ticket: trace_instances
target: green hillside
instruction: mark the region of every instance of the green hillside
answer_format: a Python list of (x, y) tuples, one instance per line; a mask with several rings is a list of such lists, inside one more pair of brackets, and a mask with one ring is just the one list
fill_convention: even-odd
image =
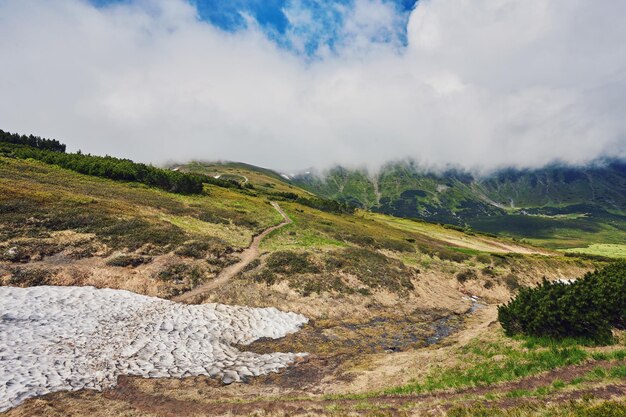
[(312, 174), (297, 176), (292, 182), (324, 197), (331, 198), (375, 211), (401, 217), (423, 219), (433, 222), (446, 223), (530, 241), (553, 248), (584, 248), (589, 244), (623, 244), (626, 230), (626, 164), (618, 161), (607, 161), (584, 167), (552, 166), (535, 170), (503, 170), (485, 177), (476, 177), (466, 172), (451, 170), (438, 173), (430, 172), (409, 161), (386, 165), (375, 174), (360, 170), (333, 168), (322, 175)]
[[(301, 331), (277, 340), (260, 340), (244, 348), (258, 353), (306, 351), (311, 355), (281, 373), (251, 378), (247, 383), (226, 387), (210, 377), (156, 379), (126, 378), (112, 392), (61, 392), (30, 400), (8, 412), (8, 416), (81, 415), (87, 410), (96, 415), (161, 415), (162, 409), (190, 410), (190, 415), (248, 415), (270, 403), (276, 416), (292, 413), (294, 404), (304, 413), (322, 408), (332, 415), (379, 415), (391, 398), (413, 414), (435, 407), (440, 394), (450, 395), (445, 407), (459, 406), (469, 399), (496, 405), (512, 396), (532, 397), (565, 389), (577, 399), (599, 385), (613, 388), (622, 371), (623, 345), (597, 348), (566, 340), (550, 347), (537, 341), (507, 338), (496, 323), (496, 308), (524, 287), (538, 284), (544, 276), (551, 280), (575, 278), (605, 263), (601, 258), (555, 252), (505, 237), (497, 237), (463, 228), (354, 208), (317, 196), (272, 171), (237, 163), (190, 163), (165, 169), (150, 167), (149, 172), (177, 181), (189, 178), (203, 186), (199, 192), (189, 193), (114, 172), (137, 172), (142, 168), (131, 161), (64, 153), (64, 148), (35, 153), (22, 151), (31, 144), (3, 142), (0, 158), (0, 285), (26, 287), (45, 285), (86, 286), (121, 289), (174, 300), (193, 291), (201, 291), (190, 302), (277, 308), (306, 315), (311, 320)], [(450, 174), (445, 190), (437, 176), (419, 176), (404, 165), (381, 176), (375, 187), (364, 171), (354, 176), (347, 170), (337, 172), (336, 193), (356, 190), (377, 201), (379, 190), (397, 199), (417, 180), (424, 191), (413, 196), (433, 203), (431, 207), (448, 206), (469, 210), (464, 204), (476, 185), (460, 174)], [(257, 251), (241, 269), (224, 279), (224, 272), (243, 262), (259, 235)], [(59, 152), (59, 161), (82, 161), (77, 165), (46, 162), (47, 152)], [(556, 402), (548, 411), (569, 410), (569, 405)], [(155, 413), (136, 413), (146, 405), (155, 407)], [(593, 367), (602, 367), (604, 373), (590, 373)], [(478, 384), (484, 391), (467, 394)], [(432, 395), (416, 402), (415, 395)], [(540, 377), (532, 389), (523, 388)], [(25, 157), (34, 154), (42, 160)]]

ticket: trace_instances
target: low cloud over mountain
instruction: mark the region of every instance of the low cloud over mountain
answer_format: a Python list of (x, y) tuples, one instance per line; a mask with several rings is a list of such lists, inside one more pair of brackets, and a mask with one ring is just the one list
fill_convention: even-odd
[(278, 6), (287, 23), (281, 32), (270, 29), (253, 14), (241, 13), (246, 23), (228, 31), (201, 17), (197, 6), (181, 0), (143, 0), (97, 5), (81, 0), (0, 0), (0, 52), (5, 59), (0, 67), (0, 128), (55, 137), (84, 152), (109, 153), (157, 163), (191, 158), (239, 160), (286, 170), (309, 166), (325, 167), (335, 164), (376, 166), (390, 160), (408, 157), (430, 164), (453, 164), (486, 170), (506, 165), (535, 167), (556, 160), (579, 164), (601, 156), (626, 156), (626, 48), (625, 1), (590, 2), (579, 0), (420, 0), (411, 12), (384, 0), (356, 0), (352, 2), (329, 2), (324, 6), (338, 17), (331, 31), (306, 1), (288, 1)]

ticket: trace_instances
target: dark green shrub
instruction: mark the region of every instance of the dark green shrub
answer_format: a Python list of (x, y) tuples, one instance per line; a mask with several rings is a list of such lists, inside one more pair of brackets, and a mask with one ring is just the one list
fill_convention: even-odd
[(609, 265), (593, 273), (586, 274), (580, 283), (582, 290), (589, 294), (590, 297), (598, 303), (602, 313), (606, 315), (610, 325), (620, 329), (626, 329), (626, 261), (621, 261)]
[(513, 274), (509, 274), (504, 278), (504, 282), (508, 289), (513, 292), (519, 290), (522, 286), (520, 282), (519, 277)]
[(414, 252), (414, 246), (406, 241), (391, 239), (385, 239), (380, 242), (380, 248), (391, 250), (398, 252)]
[(488, 254), (482, 253), (475, 256), (476, 261), (485, 264), (490, 264), (491, 262), (491, 256)]
[(310, 262), (308, 254), (289, 251), (279, 251), (271, 254), (268, 258), (266, 263), (268, 268), (273, 272), (280, 273), (294, 274), (311, 273), (319, 273), (320, 269), (314, 264)]
[(458, 282), (463, 283), (469, 280), (474, 279), (477, 277), (475, 271), (470, 269), (467, 269), (460, 272), (456, 275)]
[(0, 142), (13, 144), (24, 145), (39, 149), (60, 152), (65, 152), (66, 148), (66, 144), (61, 144), (58, 140), (42, 138), (38, 136), (28, 135), (18, 135), (20, 134), (6, 132), (0, 129)]
[(462, 263), (465, 261), (470, 259), (470, 255), (462, 252), (439, 246), (434, 246), (423, 244), (418, 244), (418, 250), (422, 253), (426, 254), (432, 257), (436, 256), (443, 260), (447, 260), (458, 263)]
[(173, 282), (179, 284), (188, 281), (192, 287), (195, 286), (204, 279), (204, 273), (198, 266), (181, 263), (175, 264), (169, 265), (162, 270), (157, 274), (157, 278), (162, 281)]
[(186, 173), (158, 168), (141, 163), (136, 163), (130, 160), (104, 156), (104, 157), (79, 153), (65, 153), (65, 146), (56, 141), (22, 136), (29, 143), (23, 143), (22, 139), (16, 142), (8, 142), (4, 140), (5, 136), (11, 140), (16, 136), (0, 131), (0, 154), (4, 156), (21, 159), (33, 159), (87, 175), (106, 178), (114, 180), (136, 182), (159, 188), (170, 192), (186, 194), (199, 194), (203, 192), (203, 183), (214, 183), (215, 179), (203, 175)]
[(572, 337), (580, 337), (594, 339), (600, 341), (609, 341), (611, 337), (611, 327), (624, 328), (626, 324), (626, 261), (621, 261), (589, 274), (570, 284), (544, 280), (537, 288), (522, 288), (514, 299), (507, 304), (498, 307), (498, 318), (507, 335), (520, 334), (532, 336), (543, 336), (559, 338)]
[(482, 275), (492, 277), (496, 277), (497, 275), (497, 273), (492, 266), (487, 266), (481, 270)]
[(110, 259), (106, 263), (107, 265), (112, 266), (121, 267), (125, 267), (129, 266), (134, 268), (143, 264), (151, 262), (151, 258), (137, 255), (121, 255)]
[(186, 242), (178, 248), (176, 249), (175, 254), (180, 256), (198, 259), (203, 259), (210, 255), (212, 255), (217, 258), (221, 258), (233, 252), (233, 248), (229, 246), (227, 242), (218, 238), (210, 238), (200, 241), (192, 241)]
[(48, 285), (54, 272), (49, 269), (33, 268), (35, 269), (19, 268), (13, 268), (10, 270), (11, 276), (9, 280), (9, 284), (24, 287)]
[(261, 263), (259, 259), (257, 259), (259, 258), (255, 259), (247, 265), (242, 269), (242, 273), (250, 272), (260, 266)]

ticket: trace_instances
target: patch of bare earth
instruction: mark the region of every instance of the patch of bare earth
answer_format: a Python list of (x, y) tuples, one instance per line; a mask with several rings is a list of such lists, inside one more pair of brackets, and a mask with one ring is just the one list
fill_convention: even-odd
[[(311, 352), (309, 356), (279, 373), (250, 379), (244, 383), (225, 386), (211, 378), (158, 379), (121, 378), (118, 387), (105, 393), (89, 391), (57, 393), (29, 401), (9, 412), (8, 416), (47, 416), (92, 415), (96, 416), (245, 415), (261, 412), (270, 415), (332, 414), (334, 409), (345, 409), (354, 414), (367, 414), (376, 408), (399, 414), (412, 410), (418, 414), (459, 402), (468, 396), (481, 396), (504, 389), (515, 389), (513, 385), (505, 387), (475, 388), (462, 391), (404, 396), (374, 396), (364, 399), (329, 399), (323, 396), (374, 392), (424, 377), (436, 367), (454, 362), (454, 349), (493, 329), (496, 319), (495, 304), (506, 300), (512, 294), (502, 278), (514, 273), (522, 284), (537, 282), (544, 274), (550, 278), (568, 278), (586, 272), (587, 267), (570, 264), (557, 268), (540, 260), (528, 266), (518, 262), (497, 267), (498, 277), (485, 276), (476, 267), (476, 278), (461, 283), (455, 275), (466, 266), (443, 262), (423, 271), (413, 280), (414, 290), (402, 295), (385, 289), (375, 289), (370, 294), (325, 292), (303, 295), (284, 281), (269, 285), (242, 279), (228, 279), (200, 294), (200, 301), (260, 307), (274, 307), (303, 314), (312, 320), (301, 331), (279, 340), (262, 340), (241, 348), (257, 352), (292, 351)], [(190, 288), (190, 282), (158, 279), (159, 273), (172, 265), (183, 264), (204, 268), (204, 279), (208, 282), (219, 273), (221, 267), (213, 267), (203, 259), (188, 259), (172, 253), (150, 255), (150, 261), (136, 266), (111, 266), (108, 262), (119, 254), (96, 252), (90, 256), (74, 257), (68, 251), (23, 263), (0, 263), (0, 280), (11, 279), (10, 267), (53, 271), (49, 285), (89, 285), (130, 290), (139, 293), (168, 298)], [(491, 305), (466, 315), (472, 304), (472, 295)], [(352, 276), (344, 276), (346, 286), (362, 285)], [(528, 378), (518, 384), (540, 384)], [(440, 335), (442, 328), (448, 329), (450, 334)], [(495, 282), (489, 289), (484, 284), (491, 280)], [(441, 329), (434, 325), (444, 319)], [(585, 372), (573, 367), (569, 372)], [(568, 375), (555, 375), (549, 377), (562, 378)]]

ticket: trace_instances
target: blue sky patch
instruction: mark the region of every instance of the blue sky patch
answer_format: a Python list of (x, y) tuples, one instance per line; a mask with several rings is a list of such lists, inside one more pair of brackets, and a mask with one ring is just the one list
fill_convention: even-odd
[[(339, 33), (343, 24), (344, 14), (340, 11), (347, 10), (354, 6), (354, 0), (188, 0), (197, 7), (199, 18), (225, 31), (235, 32), (246, 28), (246, 15), (254, 18), (265, 31), (269, 37), (282, 47), (310, 54), (316, 52), (321, 45), (327, 46), (332, 50), (337, 42), (341, 41)], [(404, 17), (401, 27), (397, 28), (400, 40), (404, 43), (406, 39), (406, 21), (417, 0), (382, 0), (386, 3), (395, 7), (399, 15)], [(289, 11), (295, 8), (306, 11), (310, 21), (306, 22), (299, 21), (295, 23), (289, 20)], [(103, 7), (116, 3), (126, 3), (133, 0), (90, 0), (98, 7)], [(298, 44), (294, 44), (294, 36), (299, 40)], [(377, 43), (382, 39), (375, 39)]]

